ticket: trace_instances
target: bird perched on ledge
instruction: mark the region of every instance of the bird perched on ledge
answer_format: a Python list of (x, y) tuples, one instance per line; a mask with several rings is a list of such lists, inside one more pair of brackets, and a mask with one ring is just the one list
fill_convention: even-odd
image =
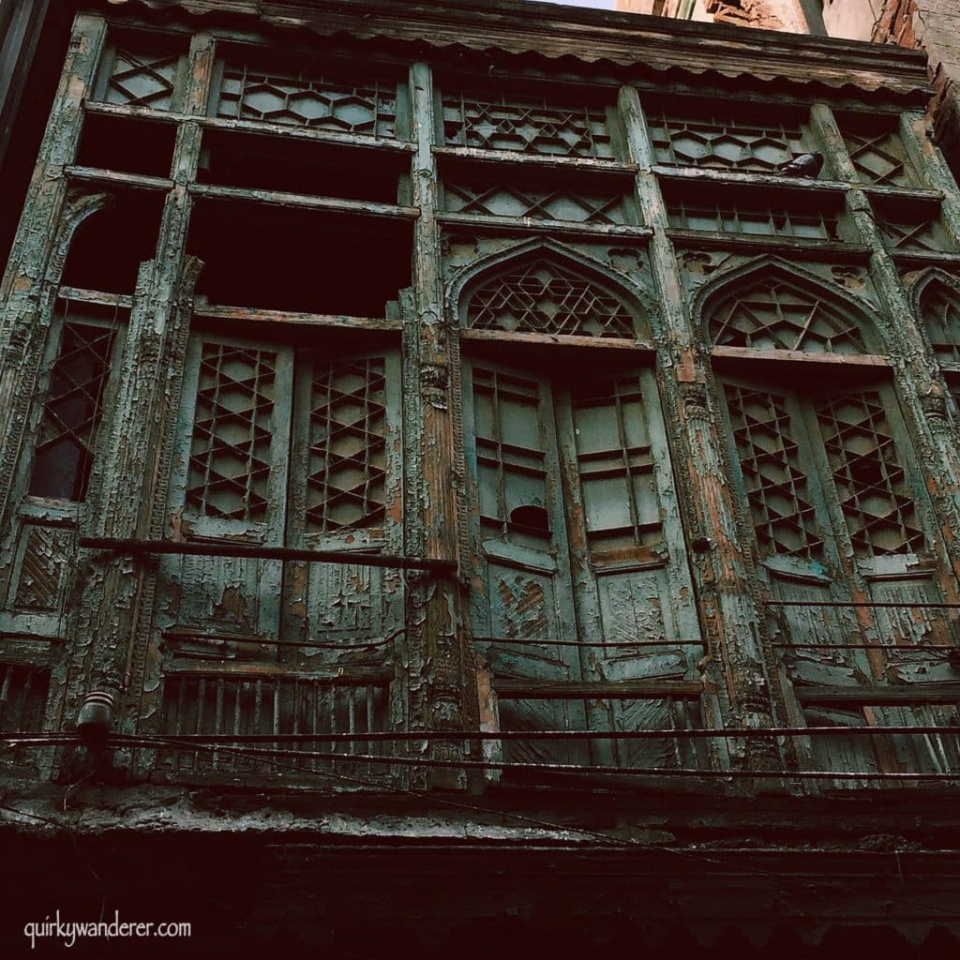
[(780, 166), (777, 172), (783, 175), (796, 177), (817, 178), (823, 167), (824, 161), (823, 155), (817, 151), (800, 155)]

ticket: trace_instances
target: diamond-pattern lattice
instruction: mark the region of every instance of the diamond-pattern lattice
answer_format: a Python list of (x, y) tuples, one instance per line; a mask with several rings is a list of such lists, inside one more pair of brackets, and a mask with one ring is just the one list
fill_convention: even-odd
[(952, 252), (954, 248), (942, 227), (936, 214), (930, 216), (886, 216), (877, 221), (888, 248), (899, 252), (923, 251), (940, 252)]
[(226, 118), (255, 120), (357, 134), (387, 137), (395, 136), (396, 106), (396, 87), (376, 84), (352, 85), (335, 82), (321, 76), (307, 76), (302, 73), (290, 74), (270, 74), (254, 72), (242, 67), (225, 69), (219, 93), (217, 115)]
[(478, 148), (567, 156), (607, 158), (614, 156), (604, 110), (590, 107), (566, 108), (542, 103), (521, 103), (509, 101), (505, 98), (497, 102), (474, 100), (461, 97), (448, 97), (443, 100), (444, 131), (446, 143)]
[(805, 151), (802, 141), (802, 132), (798, 125), (790, 126), (775, 121), (762, 125), (733, 122), (727, 119), (711, 117), (691, 118), (670, 117), (663, 114), (651, 118), (650, 127), (657, 163), (667, 166), (690, 166), (763, 172), (775, 172), (778, 167)]
[(265, 351), (205, 342), (202, 355), (188, 477), (187, 501), (209, 516), (241, 520), (264, 520), (268, 509), (267, 490), (271, 469), (270, 455), (275, 395), (276, 355)]
[(936, 355), (941, 362), (960, 363), (960, 293), (943, 283), (935, 281), (928, 285), (922, 300), (922, 314), (927, 334)]
[(893, 439), (881, 397), (873, 391), (826, 399), (819, 404), (817, 413), (828, 459), (855, 554), (859, 556), (877, 556), (918, 552), (924, 546), (924, 534), (917, 521), (913, 496)]
[(48, 397), (44, 408), (29, 491), (31, 495), (80, 501), (84, 499), (93, 459), (95, 437), (102, 413), (103, 396), (110, 370), (110, 356), (116, 331), (111, 328), (68, 322), (64, 326), (60, 350), (52, 372)]
[(178, 54), (165, 54), (137, 53), (120, 47), (116, 52), (106, 87), (105, 98), (107, 102), (133, 106), (143, 106), (158, 110), (171, 110), (180, 58)]
[(887, 185), (916, 186), (916, 177), (899, 136), (893, 132), (854, 128), (844, 128), (843, 134), (849, 155), (861, 182), (873, 185)]
[(314, 373), (309, 438), (306, 518), (307, 528), (314, 532), (327, 533), (346, 528), (366, 527), (382, 521), (385, 513), (386, 388), (384, 359), (374, 358), (363, 360), (338, 360), (322, 366)]
[(546, 260), (540, 259), (527, 262), (493, 278), (478, 288), (469, 301), (467, 312), (468, 325), (473, 328), (536, 333), (601, 337), (632, 338), (636, 335), (634, 317), (621, 301), (590, 281), (569, 272)]
[(814, 292), (777, 280), (763, 279), (734, 290), (715, 306), (709, 318), (709, 334), (714, 346), (733, 346), (772, 350), (785, 350), (805, 352), (863, 353), (866, 349), (856, 321), (821, 299)]
[(726, 385), (726, 396), (748, 501), (761, 555), (790, 555), (813, 559), (822, 556), (823, 543), (807, 484), (807, 472), (801, 463), (799, 446), (795, 439), (786, 403), (782, 397), (737, 386)]
[(444, 188), (446, 210), (457, 212), (508, 217), (524, 217), (598, 224), (620, 225), (628, 222), (623, 195), (599, 196), (574, 192), (569, 189), (521, 189), (517, 186), (503, 183), (485, 184), (458, 183), (445, 183)]

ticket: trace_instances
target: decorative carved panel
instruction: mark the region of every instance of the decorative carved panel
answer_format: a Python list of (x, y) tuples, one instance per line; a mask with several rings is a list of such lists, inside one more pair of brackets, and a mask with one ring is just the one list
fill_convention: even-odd
[(443, 99), (444, 138), (447, 144), (486, 149), (505, 150), (574, 157), (613, 158), (614, 151), (604, 109), (590, 106), (559, 106), (540, 101), (514, 101), (505, 97), (498, 99), (474, 99), (463, 96), (448, 96)]
[(300, 71), (256, 71), (245, 65), (230, 64), (224, 68), (217, 101), (217, 116), (233, 119), (255, 120), (380, 137), (394, 137), (397, 111), (396, 85), (375, 82), (360, 84), (346, 83), (317, 74)]
[(769, 118), (760, 121), (742, 122), (729, 118), (710, 116), (693, 117), (673, 116), (661, 111), (650, 116), (649, 123), (657, 163), (667, 166), (690, 166), (763, 172), (775, 172), (777, 168), (805, 151), (800, 123), (791, 123)]
[(43, 716), (48, 695), (50, 675), (49, 670), (31, 666), (0, 663), (0, 729), (6, 732), (17, 731), (40, 731), (43, 726)]
[(960, 293), (952, 287), (938, 281), (932, 281), (924, 292), (922, 303), (922, 315), (926, 331), (935, 354), (940, 361), (953, 364), (960, 363)]
[(635, 338), (635, 318), (619, 299), (592, 281), (566, 270), (548, 259), (536, 258), (512, 265), (509, 269), (485, 282), (471, 295), (467, 308), (467, 326), (480, 329), (602, 337)]
[(734, 346), (770, 350), (784, 350), (808, 352), (859, 353), (867, 351), (856, 321), (836, 307), (822, 299), (817, 293), (778, 279), (754, 279), (742, 287), (727, 294), (712, 310), (709, 322), (709, 337), (715, 346)]
[(627, 198), (621, 193), (611, 191), (604, 194), (574, 189), (570, 187), (549, 187), (474, 179), (467, 180), (444, 181), (444, 201), (447, 211), (517, 218), (548, 219), (593, 224), (618, 225), (633, 222)]

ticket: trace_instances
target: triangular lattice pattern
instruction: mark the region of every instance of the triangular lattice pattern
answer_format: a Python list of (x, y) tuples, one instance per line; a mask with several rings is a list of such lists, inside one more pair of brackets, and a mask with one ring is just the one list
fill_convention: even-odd
[(806, 480), (806, 472), (801, 463), (799, 446), (794, 437), (785, 399), (768, 393), (727, 385), (726, 395), (747, 496), (761, 555), (789, 555), (816, 559), (822, 555), (823, 543)]
[(381, 357), (361, 360), (337, 360), (318, 368), (313, 379), (308, 460), (306, 524), (312, 532), (328, 533), (345, 528), (367, 527), (383, 520), (385, 509), (386, 401), (385, 364)]
[(893, 439), (881, 398), (875, 391), (830, 398), (820, 403), (817, 413), (826, 450), (855, 554), (859, 556), (877, 556), (918, 552), (924, 546), (924, 534), (917, 521), (914, 500)]
[(856, 321), (833, 306), (825, 302), (815, 293), (778, 280), (764, 279), (752, 282), (730, 292), (715, 306), (709, 319), (709, 334), (714, 346), (732, 346), (771, 350), (785, 350), (805, 352), (863, 353), (867, 351)]
[(600, 337), (635, 338), (635, 325), (633, 315), (621, 301), (592, 282), (569, 272), (543, 258), (527, 262), (497, 276), (481, 286), (470, 299), (467, 313), (468, 325), (472, 328), (522, 332)]
[(267, 487), (271, 471), (270, 452), (272, 438), (276, 366), (276, 355), (265, 351), (206, 342), (203, 346), (188, 478), (187, 501), (197, 506), (205, 515), (240, 520), (264, 520), (268, 510)]
[(960, 293), (943, 283), (934, 280), (923, 294), (922, 312), (927, 334), (936, 355), (941, 362), (960, 363)]
[(850, 158), (861, 182), (872, 185), (916, 186), (916, 179), (902, 142), (895, 132), (865, 129), (847, 129), (843, 133)]
[(80, 501), (84, 499), (92, 461), (95, 436), (101, 418), (103, 395), (109, 373), (109, 362), (115, 333), (114, 329), (76, 323), (65, 323), (59, 355), (52, 372), (48, 398), (44, 410), (29, 491), (31, 495)]

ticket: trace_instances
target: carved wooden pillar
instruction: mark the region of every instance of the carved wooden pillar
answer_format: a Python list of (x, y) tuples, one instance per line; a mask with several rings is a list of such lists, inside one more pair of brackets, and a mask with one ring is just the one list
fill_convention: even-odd
[[(723, 463), (723, 444), (707, 387), (709, 376), (708, 359), (700, 352), (683, 291), (673, 246), (665, 231), (669, 225), (666, 207), (652, 168), (654, 163), (647, 126), (636, 89), (624, 86), (619, 95), (631, 161), (637, 164), (636, 189), (645, 224), (653, 229), (649, 252), (659, 288), (664, 345), (660, 359), (667, 402), (674, 411), (676, 452), (675, 473), (681, 488), (701, 619), (710, 652), (704, 682), (717, 688), (718, 699), (730, 716), (708, 715), (706, 720), (714, 726), (739, 725), (750, 728), (773, 725), (774, 712), (769, 677), (776, 674), (766, 664), (758, 626), (762, 621), (753, 596), (749, 560), (738, 542), (736, 513)], [(777, 768), (781, 762), (772, 740), (750, 739), (735, 762), (749, 769)]]
[[(419, 489), (415, 515), (408, 511), (407, 520), (411, 538), (408, 548), (432, 559), (456, 559), (458, 543), (450, 364), (451, 354), (444, 319), (437, 206), (437, 175), (432, 151), (435, 137), (432, 78), (427, 64), (417, 63), (411, 67), (410, 81), (416, 151), (413, 161), (413, 202), (421, 211), (415, 230), (414, 287), (417, 318), (416, 362), (422, 415)], [(462, 726), (467, 691), (462, 650), (463, 635), (458, 580), (408, 574), (407, 643), (411, 660), (410, 719), (411, 727), (456, 729)], [(458, 787), (466, 782), (462, 772), (441, 770), (430, 779), (435, 786)], [(450, 742), (433, 744), (429, 756), (445, 759), (460, 758), (460, 749)]]
[[(172, 404), (166, 390), (190, 320), (183, 307), (192, 295), (199, 264), (184, 257), (191, 205), (189, 186), (195, 178), (200, 149), (201, 130), (197, 123), (185, 122), (178, 129), (171, 171), (173, 186), (165, 200), (155, 258), (141, 265), (127, 337), (116, 384), (116, 413), (100, 447), (105, 466), (104, 477), (89, 510), (86, 535), (124, 539), (147, 539), (160, 534), (169, 473), (164, 454)], [(121, 553), (88, 554), (89, 569), (79, 608), (72, 689), (76, 698), (99, 687), (124, 692), (119, 728), (124, 732), (134, 731), (139, 704), (138, 690), (130, 688), (135, 657), (146, 644), (157, 574), (152, 560)], [(188, 86), (184, 99), (185, 113), (204, 113), (212, 65), (213, 39), (207, 34), (197, 34), (192, 38)]]

